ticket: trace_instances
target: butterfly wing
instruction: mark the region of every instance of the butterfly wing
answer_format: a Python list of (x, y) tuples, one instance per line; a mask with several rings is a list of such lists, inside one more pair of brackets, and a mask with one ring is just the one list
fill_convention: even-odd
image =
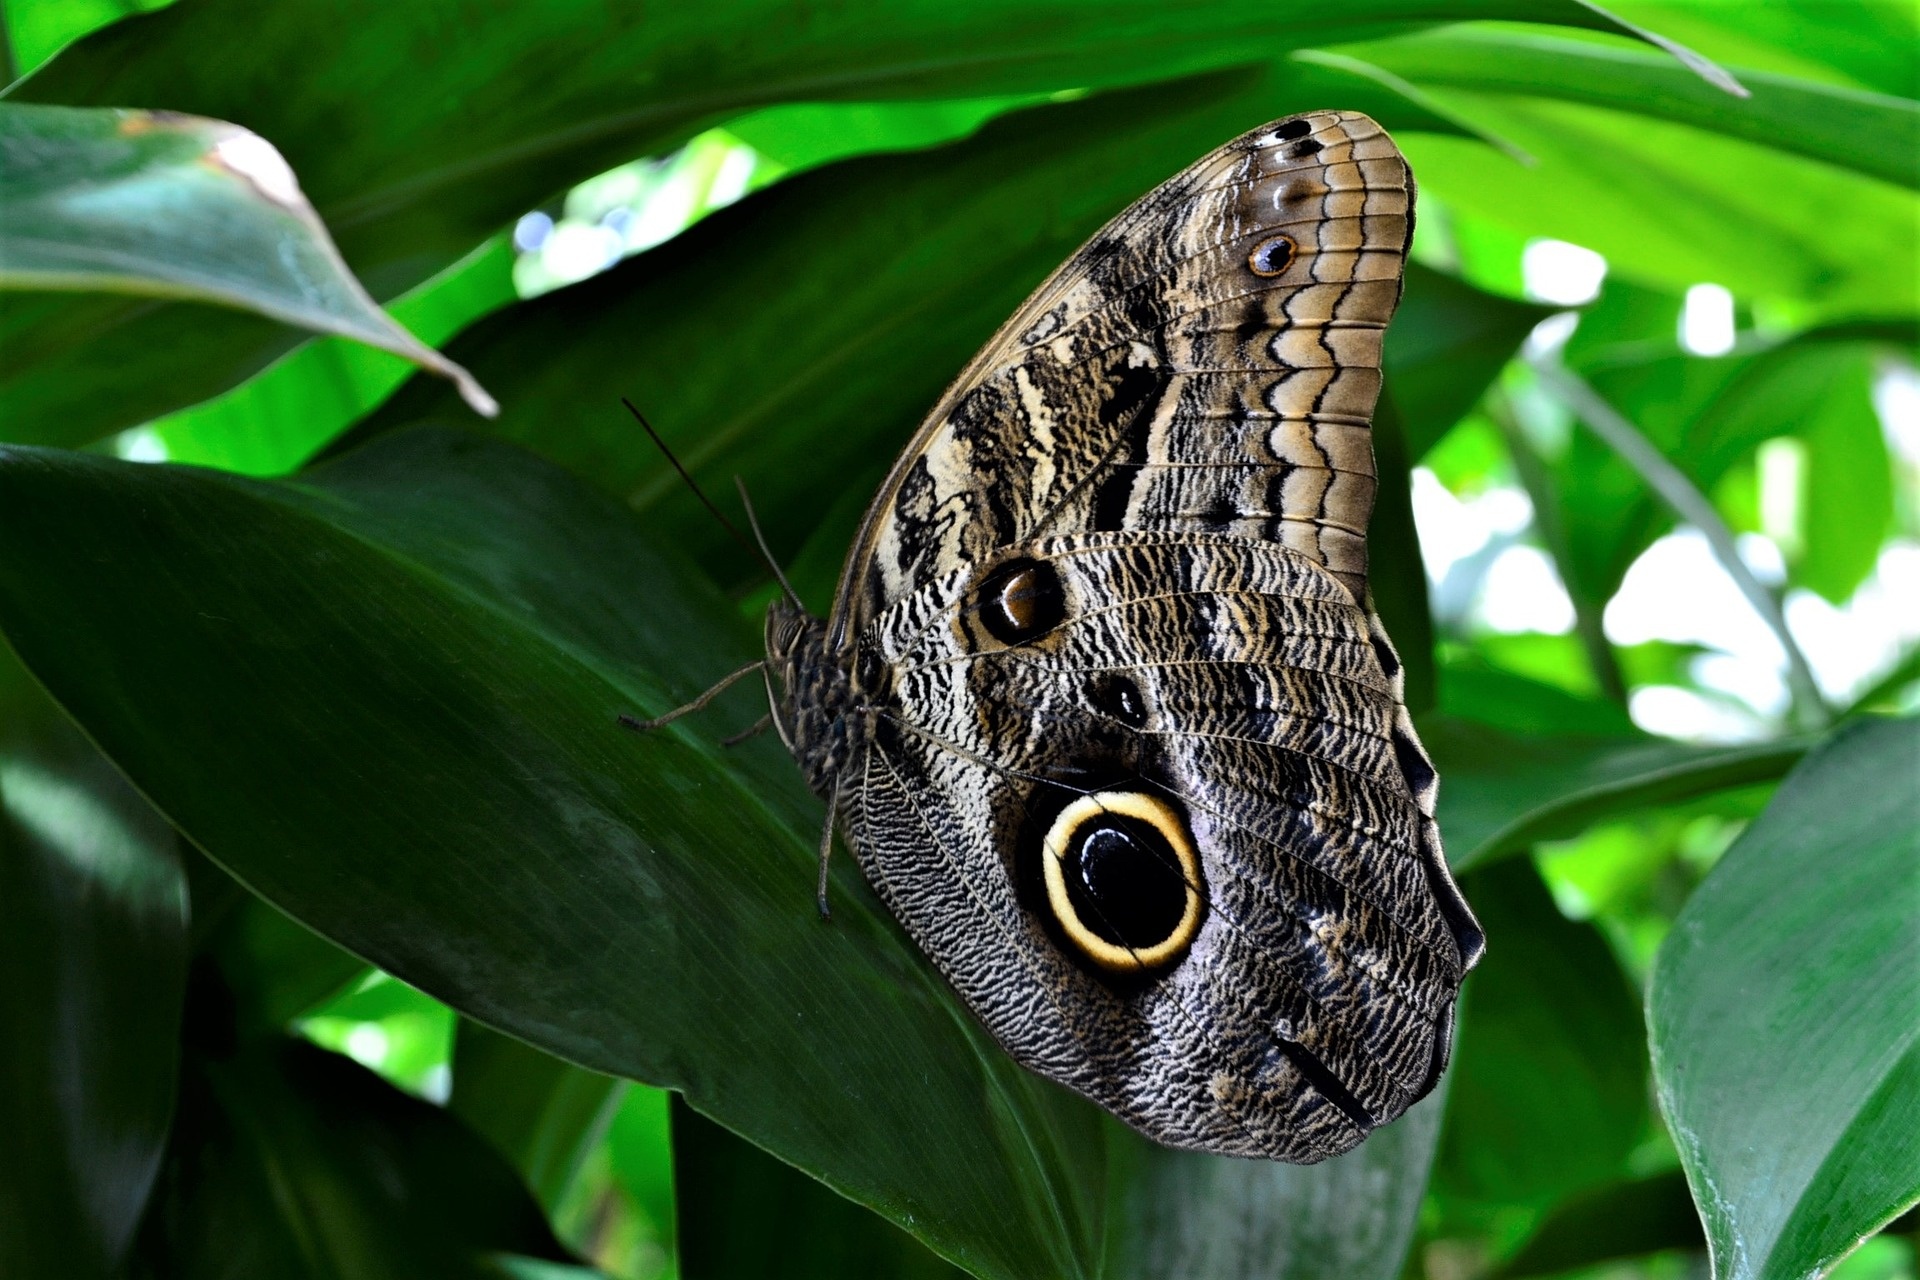
[(826, 643), (854, 678), (858, 743), (837, 785), (850, 842), (877, 891), (996, 1037), (1026, 1065), (1072, 1086), (1167, 1144), (1302, 1161), (1338, 1154), (1424, 1095), (1444, 1063), (1457, 987), (1481, 947), (1478, 930), (1446, 871), (1431, 813), (1435, 779), (1403, 708), (1398, 663), (1367, 602), (1365, 529), (1375, 489), (1368, 421), (1378, 390), (1381, 335), (1397, 300), (1411, 224), (1412, 181), (1392, 141), (1366, 117), (1329, 111), (1282, 121), (1228, 143), (1121, 214), (1038, 290), (946, 394), (883, 488), (850, 555)]

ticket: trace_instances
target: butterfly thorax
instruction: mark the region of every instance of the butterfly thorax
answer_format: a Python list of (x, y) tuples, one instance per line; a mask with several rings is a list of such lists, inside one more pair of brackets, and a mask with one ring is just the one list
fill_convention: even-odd
[(769, 609), (766, 625), (768, 695), (776, 729), (803, 770), (813, 791), (825, 799), (835, 790), (837, 779), (863, 743), (868, 719), (851, 681), (849, 665), (829, 651), (827, 623), (785, 598), (776, 598)]

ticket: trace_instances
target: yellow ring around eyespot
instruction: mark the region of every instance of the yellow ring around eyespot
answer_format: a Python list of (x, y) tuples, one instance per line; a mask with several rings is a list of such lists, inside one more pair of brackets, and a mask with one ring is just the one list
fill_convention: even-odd
[[(1164, 801), (1145, 792), (1098, 792), (1075, 799), (1057, 816), (1047, 832), (1043, 846), (1043, 869), (1049, 904), (1057, 921), (1076, 945), (1101, 967), (1118, 972), (1131, 972), (1156, 967), (1174, 958), (1191, 943), (1200, 922), (1202, 901), (1199, 891), (1201, 876), (1198, 856), (1180, 815)], [(1149, 948), (1132, 948), (1116, 945), (1092, 932), (1081, 922), (1068, 894), (1064, 868), (1065, 854), (1075, 832), (1088, 820), (1108, 813), (1131, 817), (1148, 823), (1163, 835), (1178, 858), (1186, 888), (1183, 914), (1167, 938)]]

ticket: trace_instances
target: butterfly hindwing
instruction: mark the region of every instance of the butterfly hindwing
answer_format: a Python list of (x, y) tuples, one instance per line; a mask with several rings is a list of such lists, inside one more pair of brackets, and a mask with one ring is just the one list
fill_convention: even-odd
[(1367, 600), (1365, 531), (1375, 488), (1369, 421), (1378, 390), (1382, 332), (1397, 301), (1412, 217), (1412, 179), (1391, 140), (1367, 117), (1326, 111), (1275, 123), (1229, 143), (1137, 202), (1056, 272), (960, 376), (897, 464), (854, 542), (830, 624), (770, 621), (770, 652), (786, 681), (775, 718), (817, 787), (835, 803), (862, 869), (916, 941), (1011, 1054), (1171, 1145), (1307, 1162), (1346, 1150), (1427, 1092), (1445, 1061), (1456, 991), (1481, 947), (1477, 928), (1447, 873), (1432, 818), (1433, 775), (1403, 706), (1398, 663)]

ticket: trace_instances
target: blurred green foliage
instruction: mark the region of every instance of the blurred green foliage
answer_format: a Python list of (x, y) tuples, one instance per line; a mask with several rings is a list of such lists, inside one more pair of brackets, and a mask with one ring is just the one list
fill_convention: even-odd
[[(119, 293), (0, 291), (0, 1081), (0, 1274), (11, 1276), (817, 1276), (1494, 1278), (1914, 1280), (1920, 1113), (1920, 613), (1920, 15), (1900, 0), (1630, 0), (1605, 13), (1569, 0), (1235, 0), (801, 6), (754, 0), (668, 10), (623, 3), (8, 0), (2, 114), (29, 103), (184, 111), (245, 125), (278, 147), (366, 289), (499, 396), (491, 423), (396, 356), (238, 311)], [(640, 741), (611, 732), (614, 712), (669, 708), (753, 651), (769, 584), (691, 499), (617, 403), (636, 400), (710, 492), (741, 475), (802, 596), (823, 607), (873, 483), (945, 383), (1036, 282), (1127, 201), (1240, 129), (1316, 106), (1367, 110), (1394, 132), (1421, 180), (1421, 219), (1378, 428), (1377, 590), (1442, 776), (1442, 833), (1489, 934), (1444, 1091), (1348, 1157), (1306, 1170), (1161, 1152), (1000, 1056), (841, 860), (832, 930), (812, 920), (807, 884), (819, 811), (776, 746), (714, 747), (759, 712), (743, 692), (686, 731)], [(214, 259), (229, 241), (182, 195), (178, 224)]]

